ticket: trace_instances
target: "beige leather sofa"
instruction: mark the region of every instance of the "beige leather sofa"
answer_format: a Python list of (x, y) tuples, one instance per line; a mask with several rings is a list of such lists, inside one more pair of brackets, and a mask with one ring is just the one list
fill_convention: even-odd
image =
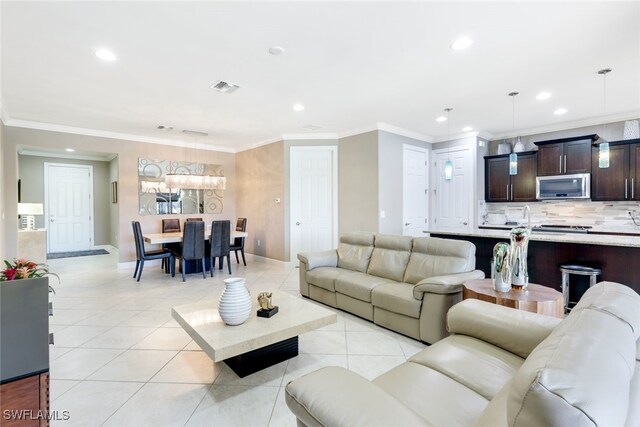
[(450, 307), (462, 300), (462, 283), (468, 280), (484, 278), (484, 272), (475, 269), (475, 247), (471, 242), (424, 237), (417, 238), (361, 232), (342, 234), (337, 250), (298, 254), (300, 265), (300, 291), (302, 295), (331, 306), (344, 310), (405, 335), (433, 344), (447, 335), (445, 317)]
[(385, 373), (371, 382), (346, 369), (334, 367), (324, 368), (293, 381), (286, 386), (286, 402), (303, 426), (472, 426), (487, 427), (510, 426), (602, 426), (607, 427), (640, 426), (640, 296), (629, 287), (611, 282), (601, 282), (587, 291), (571, 313), (563, 320), (500, 306), (477, 300), (466, 300), (454, 306), (448, 313), (448, 327), (453, 334), (413, 356), (410, 360)]

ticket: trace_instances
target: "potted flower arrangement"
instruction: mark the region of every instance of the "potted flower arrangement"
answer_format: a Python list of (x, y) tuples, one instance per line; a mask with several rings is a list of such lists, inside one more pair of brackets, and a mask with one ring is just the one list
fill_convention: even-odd
[(47, 371), (49, 364), (49, 329), (48, 325), (49, 303), (48, 295), (50, 290), (48, 275), (52, 275), (59, 279), (57, 275), (50, 272), (46, 265), (23, 259), (16, 259), (12, 262), (4, 260), (5, 268), (0, 271), (0, 382), (6, 381), (27, 375)]

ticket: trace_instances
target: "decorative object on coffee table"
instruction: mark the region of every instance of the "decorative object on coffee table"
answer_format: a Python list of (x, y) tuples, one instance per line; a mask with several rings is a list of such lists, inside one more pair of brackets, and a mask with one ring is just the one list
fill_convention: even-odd
[(510, 252), (510, 245), (505, 242), (499, 242), (494, 246), (493, 255), (493, 267), (492, 274), (494, 291), (502, 292), (508, 292), (511, 288)]
[(262, 292), (258, 296), (258, 302), (261, 308), (257, 312), (258, 317), (263, 317), (270, 318), (278, 312), (278, 307), (272, 305), (272, 293)]
[(232, 326), (239, 325), (245, 322), (250, 316), (252, 304), (250, 294), (245, 285), (245, 279), (237, 277), (224, 280), (225, 288), (219, 299), (218, 309), (220, 316), (225, 324)]

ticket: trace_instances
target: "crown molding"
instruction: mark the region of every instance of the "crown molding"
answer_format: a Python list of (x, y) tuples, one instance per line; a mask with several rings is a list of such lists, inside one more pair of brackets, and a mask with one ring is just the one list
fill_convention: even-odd
[(281, 134), (282, 140), (319, 140), (334, 139), (338, 139), (338, 133), (326, 132), (324, 133), (303, 133), (285, 134)]
[[(4, 122), (6, 126), (49, 131), (88, 136), (100, 137), (112, 139), (116, 139), (146, 143), (153, 144), (166, 145), (182, 147), (190, 147), (192, 143), (182, 140), (174, 140), (114, 132), (84, 128), (23, 120), (10, 118)], [(203, 144), (197, 149), (222, 152), (235, 153), (236, 149), (232, 147), (218, 146)]]
[(238, 148), (235, 152), (237, 153), (245, 151), (247, 151), (267, 145), (282, 141), (283, 141), (283, 137), (276, 137), (274, 138), (266, 139), (253, 144)]
[(112, 160), (118, 156), (110, 153), (103, 155), (95, 155), (89, 154), (75, 153), (66, 153), (43, 150), (42, 151), (30, 149), (18, 148), (18, 154), (24, 156), (29, 156), (46, 157), (68, 159), (76, 159), (94, 161), (99, 161), (108, 162)]
[(481, 135), (481, 132), (475, 131), (468, 132), (464, 132), (458, 133), (453, 134), (448, 137), (437, 137), (432, 143), (439, 143), (456, 140), (467, 138), (475, 138), (479, 137), (487, 139), (487, 137)]
[(349, 137), (366, 133), (378, 130), (377, 126), (373, 125), (375, 126), (370, 126), (359, 128), (352, 129), (347, 131), (339, 132), (337, 134), (337, 138), (340, 139)]
[(431, 136), (426, 135), (406, 129), (382, 122), (378, 122), (376, 125), (377, 130), (379, 130), (410, 138), (429, 143), (433, 143), (435, 139)]
[(578, 120), (555, 123), (550, 125), (507, 132), (494, 134), (491, 137), (492, 140), (513, 138), (519, 136), (526, 136), (551, 132), (560, 131), (583, 127), (594, 126), (635, 119), (640, 118), (640, 109), (628, 112), (620, 113), (604, 116), (595, 117), (587, 119)]

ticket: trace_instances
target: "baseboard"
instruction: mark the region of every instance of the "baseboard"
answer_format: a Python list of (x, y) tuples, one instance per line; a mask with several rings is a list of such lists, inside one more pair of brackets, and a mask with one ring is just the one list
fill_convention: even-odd
[(117, 253), (119, 249), (111, 245), (93, 245), (92, 249), (102, 249), (106, 250), (110, 253)]
[(293, 263), (274, 259), (260, 256), (248, 253), (245, 253), (246, 257), (256, 262), (266, 263), (267, 264), (282, 267), (292, 268), (294, 266)]

